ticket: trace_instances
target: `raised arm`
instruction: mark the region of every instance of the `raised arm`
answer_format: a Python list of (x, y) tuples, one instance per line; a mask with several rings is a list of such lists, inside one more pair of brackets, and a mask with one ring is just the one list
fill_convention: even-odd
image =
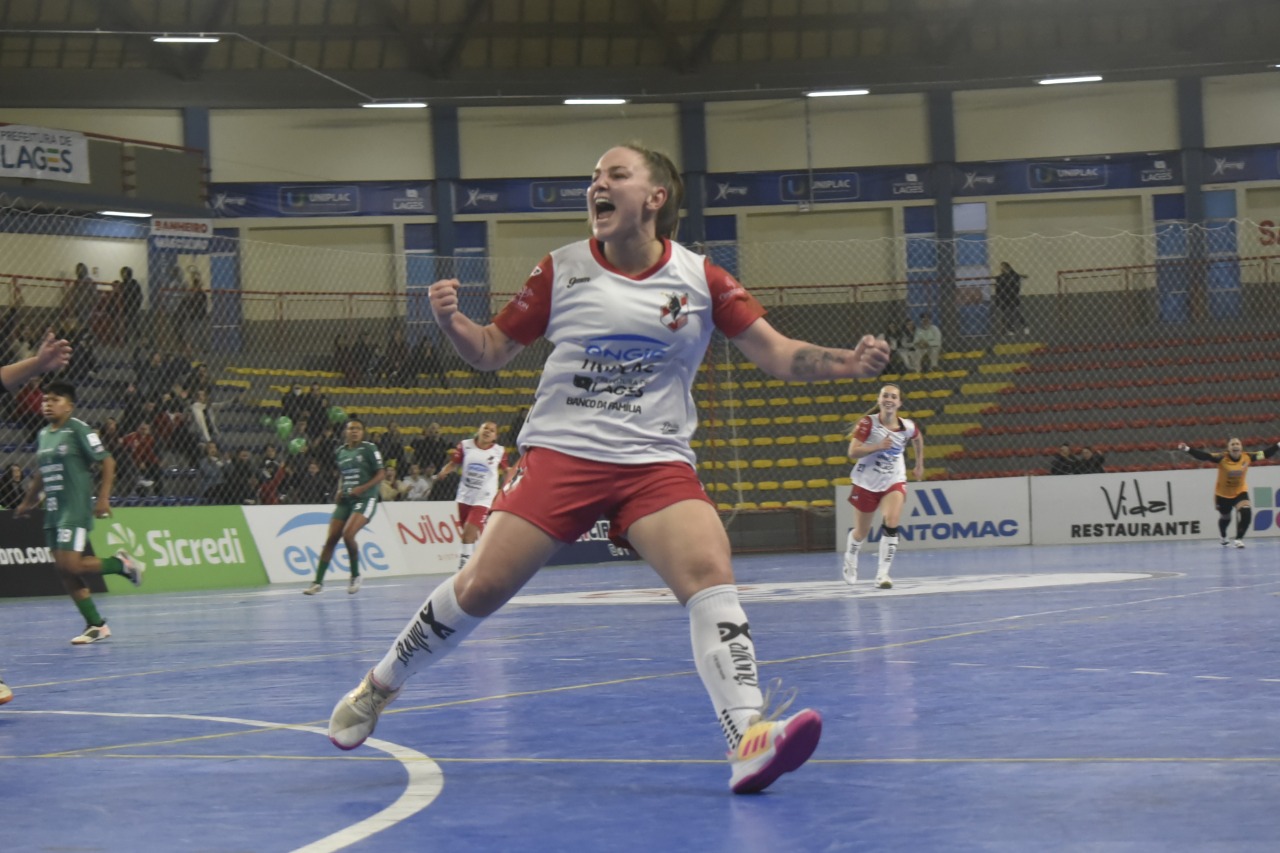
[(890, 355), (889, 344), (870, 335), (863, 336), (854, 349), (828, 348), (790, 338), (780, 333), (763, 317), (732, 339), (735, 346), (764, 372), (776, 378), (791, 381), (809, 381), (843, 378), (873, 378), (884, 370)]
[(433, 314), (442, 332), (450, 339), (461, 358), (474, 368), (485, 371), (497, 370), (509, 363), (524, 347), (511, 339), (492, 323), (482, 326), (464, 315), (459, 309), (458, 290), (460, 283), (455, 279), (435, 281), (428, 290)]
[(48, 330), (36, 355), (11, 364), (0, 366), (0, 383), (11, 392), (15, 392), (35, 376), (62, 369), (68, 364), (72, 350), (70, 343), (66, 340), (56, 340), (52, 330)]
[(1216, 463), (1220, 462), (1222, 458), (1222, 454), (1214, 454), (1196, 448), (1192, 448), (1185, 443), (1178, 444), (1178, 449), (1186, 453), (1199, 460)]

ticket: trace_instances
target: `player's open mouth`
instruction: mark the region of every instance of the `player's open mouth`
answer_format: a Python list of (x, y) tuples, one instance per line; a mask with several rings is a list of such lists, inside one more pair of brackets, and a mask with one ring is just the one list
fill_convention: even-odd
[(615, 205), (607, 198), (597, 198), (594, 203), (594, 212), (596, 221), (607, 220), (615, 209)]

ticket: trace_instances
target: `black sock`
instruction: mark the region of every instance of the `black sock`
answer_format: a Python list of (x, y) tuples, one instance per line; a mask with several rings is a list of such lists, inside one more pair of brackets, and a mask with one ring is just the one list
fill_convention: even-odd
[(1226, 539), (1230, 520), (1230, 514), (1225, 514), (1220, 516), (1218, 525), (1219, 527), (1221, 538)]
[(1238, 509), (1237, 519), (1236, 534), (1236, 540), (1242, 540), (1249, 526), (1252, 516), (1251, 507), (1242, 507)]

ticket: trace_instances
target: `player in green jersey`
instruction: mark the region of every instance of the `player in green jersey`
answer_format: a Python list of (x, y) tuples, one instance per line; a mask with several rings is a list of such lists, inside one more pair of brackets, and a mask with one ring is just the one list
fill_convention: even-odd
[[(45, 538), (64, 586), (84, 618), (86, 625), (85, 631), (71, 640), (73, 645), (86, 645), (110, 638), (111, 632), (97, 610), (83, 576), (93, 572), (122, 575), (136, 586), (141, 584), (145, 566), (122, 549), (110, 557), (100, 558), (84, 554), (94, 519), (111, 516), (110, 497), (115, 474), (115, 461), (90, 425), (72, 416), (76, 395), (74, 386), (64, 382), (52, 382), (43, 389), (42, 414), (49, 423), (39, 432), (37, 453), (39, 468), (33, 476), (26, 496), (14, 513), (21, 516), (38, 506), (41, 491), (45, 494), (44, 521)], [(101, 476), (95, 501), (91, 466), (94, 462), (101, 465)]]
[(351, 573), (347, 591), (350, 595), (358, 592), (361, 582), (359, 573), (357, 535), (368, 523), (375, 513), (379, 499), (378, 487), (385, 477), (385, 469), (381, 454), (374, 444), (364, 440), (365, 430), (362, 420), (353, 417), (347, 421), (344, 432), (345, 442), (336, 452), (339, 478), (336, 494), (336, 504), (330, 520), (326, 540), (321, 553), (315, 580), (303, 593), (310, 596), (323, 592), (323, 580), (339, 538), (343, 539), (349, 558)]
[[(72, 351), (70, 343), (64, 339), (56, 339), (53, 332), (49, 329), (35, 355), (11, 364), (0, 366), (0, 394), (11, 394), (17, 391), (30, 380), (38, 376), (65, 368), (69, 362)], [(0, 704), (5, 704), (13, 698), (13, 691), (0, 678)]]

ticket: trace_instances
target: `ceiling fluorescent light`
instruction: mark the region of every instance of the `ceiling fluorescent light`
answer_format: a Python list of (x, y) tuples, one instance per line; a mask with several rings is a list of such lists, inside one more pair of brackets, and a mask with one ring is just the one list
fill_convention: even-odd
[(98, 211), (99, 215), (108, 216), (126, 217), (131, 218), (148, 218), (152, 217), (152, 213), (132, 211), (102, 210)]
[(1042, 79), (1038, 81), (1040, 85), (1052, 85), (1082, 83), (1099, 82), (1103, 80), (1102, 76), (1098, 75), (1084, 75), (1084, 76), (1049, 78)]
[(844, 90), (829, 90), (811, 91), (806, 93), (806, 97), (834, 97), (857, 96), (870, 94), (868, 89), (846, 89)]
[(566, 105), (620, 105), (628, 103), (628, 100), (624, 98), (569, 98), (562, 101)]
[(199, 35), (173, 35), (153, 36), (152, 41), (156, 43), (183, 43), (206, 44), (218, 43), (221, 39), (217, 36), (208, 36), (201, 34)]
[(424, 101), (420, 100), (389, 100), (385, 101), (371, 101), (360, 104), (361, 108), (382, 109), (418, 109), (425, 108), (429, 105)]

